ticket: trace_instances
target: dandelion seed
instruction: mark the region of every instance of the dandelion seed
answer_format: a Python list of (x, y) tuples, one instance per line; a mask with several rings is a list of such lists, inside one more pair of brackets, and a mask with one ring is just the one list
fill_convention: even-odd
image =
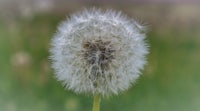
[(131, 19), (124, 15), (119, 12), (108, 10), (104, 12), (99, 9), (87, 9), (79, 13), (72, 15), (59, 26), (57, 32), (52, 40), (52, 46), (50, 50), (51, 54), (52, 66), (55, 70), (55, 74), (58, 80), (61, 81), (66, 88), (73, 91), (77, 93), (82, 93), (94, 95), (100, 95), (105, 96), (116, 95), (123, 91), (127, 90), (132, 84), (136, 82), (141, 73), (140, 72), (146, 62), (145, 57), (148, 52), (147, 44), (145, 42), (145, 36), (143, 26), (139, 25), (135, 20)]

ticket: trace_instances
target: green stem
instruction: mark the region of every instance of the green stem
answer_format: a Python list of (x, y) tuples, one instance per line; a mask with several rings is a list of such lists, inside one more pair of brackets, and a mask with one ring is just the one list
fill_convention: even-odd
[(96, 95), (94, 96), (93, 107), (93, 111), (100, 111), (100, 106), (101, 96), (100, 95)]

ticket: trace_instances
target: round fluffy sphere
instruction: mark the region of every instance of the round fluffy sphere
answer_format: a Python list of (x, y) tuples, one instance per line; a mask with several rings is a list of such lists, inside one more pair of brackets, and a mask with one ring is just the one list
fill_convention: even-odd
[(77, 93), (84, 93), (94, 95), (99, 94), (104, 96), (108, 96), (114, 94), (116, 95), (120, 92), (128, 89), (137, 80), (140, 75), (140, 71), (143, 67), (146, 62), (145, 57), (148, 53), (148, 49), (144, 39), (145, 37), (143, 26), (139, 25), (135, 20), (131, 19), (124, 15), (120, 12), (116, 12), (111, 10), (103, 11), (99, 9), (85, 9), (84, 11), (71, 15), (70, 17), (59, 25), (58, 30), (52, 40), (52, 46), (50, 50), (51, 54), (52, 66), (54, 68), (56, 77), (59, 81), (61, 81), (66, 88), (71, 90)]

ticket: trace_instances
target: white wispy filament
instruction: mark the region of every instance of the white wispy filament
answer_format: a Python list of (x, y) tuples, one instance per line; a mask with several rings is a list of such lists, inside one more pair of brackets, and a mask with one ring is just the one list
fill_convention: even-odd
[(142, 26), (134, 20), (127, 17), (119, 12), (116, 12), (111, 10), (103, 11), (99, 9), (85, 9), (84, 11), (71, 15), (68, 19), (61, 23), (56, 34), (55, 35), (52, 40), (52, 46), (50, 50), (51, 54), (52, 66), (54, 68), (57, 79), (63, 83), (65, 87), (77, 93), (83, 93), (95, 95), (96, 94), (100, 94), (104, 96), (108, 96), (114, 94), (118, 94), (118, 93), (128, 89), (137, 80), (140, 75), (140, 72), (146, 62), (145, 57), (148, 52), (147, 44), (145, 42), (145, 36), (143, 26)]

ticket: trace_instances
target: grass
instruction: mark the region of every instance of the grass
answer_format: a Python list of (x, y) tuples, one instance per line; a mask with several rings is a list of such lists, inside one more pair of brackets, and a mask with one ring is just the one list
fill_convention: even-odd
[[(5, 20), (0, 20), (0, 90), (0, 110), (3, 111), (90, 111), (92, 107), (92, 97), (81, 95), (77, 95), (70, 91), (64, 89), (56, 80), (53, 75), (48, 58), (49, 42), (56, 29), (57, 23), (65, 18), (61, 15), (39, 15), (29, 20), (19, 19), (12, 22), (5, 22)], [(148, 64), (143, 72), (143, 74), (136, 84), (129, 90), (123, 93), (118, 96), (114, 96), (108, 99), (102, 99), (101, 111), (200, 111), (200, 98), (199, 94), (200, 90), (199, 83), (200, 85), (200, 69), (199, 71), (200, 61), (199, 57), (200, 53), (200, 38), (199, 40), (200, 33), (196, 27), (162, 27), (162, 28), (155, 26), (148, 34), (148, 40), (151, 47), (150, 53), (148, 57), (149, 64)]]

